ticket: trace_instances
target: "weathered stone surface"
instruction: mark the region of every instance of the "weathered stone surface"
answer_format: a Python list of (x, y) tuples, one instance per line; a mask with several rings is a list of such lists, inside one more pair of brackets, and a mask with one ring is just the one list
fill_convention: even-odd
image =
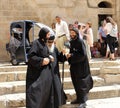
[(106, 85), (107, 84), (115, 84), (116, 83), (117, 84), (118, 83), (119, 85), (120, 81), (120, 74), (106, 74), (103, 76), (105, 80)]
[(25, 65), (13, 66), (12, 65), (6, 66), (4, 68), (4, 64), (3, 66), (0, 66), (0, 72), (10, 72), (21, 71), (25, 71), (27, 69), (27, 65)]
[[(2, 78), (4, 79), (0, 79), (1, 83), (0, 84), (0, 103), (1, 107), (0, 108), (16, 108), (23, 107), (25, 108), (25, 82), (26, 72), (27, 66), (25, 65), (14, 66), (1, 64), (0, 65), (0, 74), (1, 75), (0, 78), (4, 77)], [(120, 95), (120, 86), (118, 83), (120, 82), (119, 77), (120, 77), (119, 72), (119, 64), (116, 60), (112, 65), (111, 61), (104, 61), (104, 63), (101, 59), (96, 61), (94, 60), (93, 59), (91, 63), (90, 61), (91, 69), (91, 71), (94, 82), (94, 86), (92, 90), (90, 90), (89, 96), (89, 100), (94, 99), (100, 99), (114, 97), (119, 97)], [(64, 88), (66, 93), (68, 97), (68, 102), (76, 98), (76, 95), (71, 81), (69, 69), (69, 66), (66, 62), (64, 72)], [(64, 108), (76, 108), (76, 106), (67, 105), (67, 107), (65, 104)], [(62, 69), (62, 67), (59, 68)], [(62, 72), (62, 70), (59, 71)], [(61, 63), (60, 65), (62, 66)], [(110, 85), (112, 86), (107, 86)], [(88, 108), (91, 106), (87, 107)], [(96, 108), (95, 106), (94, 108)]]
[(23, 72), (17, 72), (16, 80), (19, 81), (26, 80), (26, 71), (21, 71)]
[[(0, 29), (1, 39), (0, 46), (0, 50), (2, 51), (0, 54), (0, 60), (3, 61), (9, 61), (10, 59), (5, 49), (5, 45), (9, 40), (9, 26), (11, 21), (28, 19), (29, 20), (35, 20), (39, 22), (42, 22), (50, 26), (52, 22), (55, 22), (55, 16), (59, 14), (63, 19), (67, 21), (68, 25), (70, 23), (74, 23), (75, 20), (86, 23), (88, 20), (92, 22), (93, 23), (92, 27), (94, 34), (94, 40), (97, 41), (97, 33), (99, 25), (99, 15), (112, 15), (115, 19), (117, 22), (119, 22), (120, 18), (120, 8), (119, 6), (120, 2), (119, 0), (113, 1), (115, 0), (104, 0), (106, 1), (100, 0), (82, 0), (84, 1), (78, 0), (53, 0), (51, 3), (51, 0), (33, 0), (35, 1), (29, 0), (1, 0), (0, 9), (0, 17), (1, 15), (0, 25), (2, 26)], [(102, 8), (98, 7), (99, 3), (102, 3), (100, 2), (105, 2), (106, 6), (108, 6), (109, 7), (104, 8)], [(120, 24), (118, 23), (118, 29), (120, 26)], [(109, 4), (111, 7), (110, 9)], [(79, 16), (78, 14), (79, 12)]]
[[(89, 99), (99, 99), (104, 98), (115, 97), (119, 97), (120, 95), (120, 85), (114, 85), (112, 86), (107, 86), (95, 87), (92, 89), (90, 91), (89, 95)], [(66, 93), (68, 97), (68, 101), (74, 100), (76, 97), (75, 91), (72, 89), (68, 89), (70, 90), (65, 90)]]
[(102, 67), (100, 70), (100, 74), (120, 74), (120, 66), (112, 66), (112, 65), (108, 67)]
[(0, 72), (0, 82), (4, 82), (17, 81), (21, 81), (26, 79), (26, 71), (17, 71), (13, 72)]
[(4, 97), (0, 97), (0, 108), (6, 108), (6, 100), (5, 102), (6, 98)]
[(0, 83), (0, 95), (9, 94), (17, 93), (21, 93), (25, 92), (25, 81), (15, 81), (13, 82), (8, 82)]

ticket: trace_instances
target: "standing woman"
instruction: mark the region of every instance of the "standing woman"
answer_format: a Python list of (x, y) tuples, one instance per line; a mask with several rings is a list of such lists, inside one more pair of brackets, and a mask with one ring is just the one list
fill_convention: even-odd
[(116, 22), (110, 17), (107, 17), (106, 20), (107, 23), (105, 27), (107, 38), (107, 43), (109, 47), (110, 51), (110, 60), (115, 60), (115, 54), (114, 56), (115, 50), (115, 42), (117, 39), (118, 30)]
[[(83, 35), (83, 39), (85, 44), (88, 58), (89, 61), (91, 58), (91, 47), (93, 47), (93, 36), (92, 23), (88, 22), (87, 21), (85, 29), (82, 31), (84, 32)], [(86, 38), (85, 40), (84, 38), (85, 36)]]
[(70, 65), (70, 72), (73, 85), (76, 92), (76, 99), (70, 103), (73, 104), (80, 104), (79, 108), (85, 108), (87, 99), (87, 94), (88, 96), (89, 91), (93, 86), (93, 81), (91, 76), (89, 64), (88, 60), (85, 46), (83, 40), (82, 41), (79, 37), (79, 33), (77, 29), (74, 28), (70, 30), (70, 35), (71, 39), (70, 44), (70, 51), (68, 55), (67, 53), (67, 58)]
[(26, 79), (26, 108), (51, 108), (50, 104), (51, 100), (50, 98), (50, 94), (52, 83), (52, 79), (50, 63), (49, 52), (48, 48), (46, 43), (48, 38), (50, 37), (50, 33), (48, 29), (46, 28), (41, 28), (40, 32), (39, 33), (39, 39), (37, 39), (34, 41), (32, 46), (29, 52), (28, 57), (28, 63)]

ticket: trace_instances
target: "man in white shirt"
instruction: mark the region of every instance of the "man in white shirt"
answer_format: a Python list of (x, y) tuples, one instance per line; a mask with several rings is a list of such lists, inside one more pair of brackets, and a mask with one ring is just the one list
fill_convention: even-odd
[(70, 40), (69, 31), (67, 23), (64, 21), (58, 16), (54, 17), (56, 18), (56, 26), (55, 31), (56, 29), (56, 34), (55, 38), (56, 46), (60, 52), (62, 51), (64, 47), (64, 43), (69, 40)]

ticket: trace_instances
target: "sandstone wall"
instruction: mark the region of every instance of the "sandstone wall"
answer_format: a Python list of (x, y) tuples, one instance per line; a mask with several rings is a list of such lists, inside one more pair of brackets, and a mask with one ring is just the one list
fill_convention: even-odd
[[(92, 27), (93, 28), (94, 36), (95, 41), (97, 39), (98, 21), (98, 14), (111, 14), (116, 20), (118, 23), (120, 20), (120, 11), (119, 6), (120, 0), (51, 0), (53, 1), (49, 0), (0, 0), (0, 26), (1, 24), (0, 31), (0, 51), (1, 49), (0, 56), (0, 62), (5, 61), (9, 61), (10, 59), (5, 49), (5, 44), (8, 42), (9, 38), (9, 26), (12, 21), (19, 20), (26, 20), (24, 19), (31, 20), (35, 20), (46, 24), (50, 26), (51, 26), (51, 23), (55, 21), (54, 19), (56, 15), (60, 15), (67, 23), (74, 23), (75, 20), (77, 20), (80, 22), (86, 23), (87, 21), (91, 21), (93, 25)], [(114, 7), (106, 9), (101, 8), (101, 9), (98, 8), (98, 4), (103, 1), (105, 1), (110, 3)], [(117, 25), (120, 26), (120, 24)]]

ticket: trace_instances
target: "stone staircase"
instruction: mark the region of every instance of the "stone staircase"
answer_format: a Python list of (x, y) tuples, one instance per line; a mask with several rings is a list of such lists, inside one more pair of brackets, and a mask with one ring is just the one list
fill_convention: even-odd
[[(89, 94), (89, 100), (100, 99), (109, 98), (120, 97), (120, 62), (119, 58), (115, 61), (111, 61), (103, 59), (92, 59), (90, 62), (91, 72), (94, 82), (94, 86), (91, 90)], [(21, 64), (18, 66), (13, 66), (9, 63), (2, 63), (4, 64), (0, 64), (0, 108), (25, 108), (25, 84), (26, 72), (27, 66), (23, 64)], [(69, 66), (67, 62), (65, 63), (64, 78), (64, 88), (65, 92), (67, 95), (68, 99), (68, 103), (76, 97), (75, 93), (71, 80), (69, 72)], [(76, 106), (73, 106), (68, 104), (61, 107), (62, 108), (76, 108)], [(62, 66), (60, 63), (60, 71), (62, 74)]]

